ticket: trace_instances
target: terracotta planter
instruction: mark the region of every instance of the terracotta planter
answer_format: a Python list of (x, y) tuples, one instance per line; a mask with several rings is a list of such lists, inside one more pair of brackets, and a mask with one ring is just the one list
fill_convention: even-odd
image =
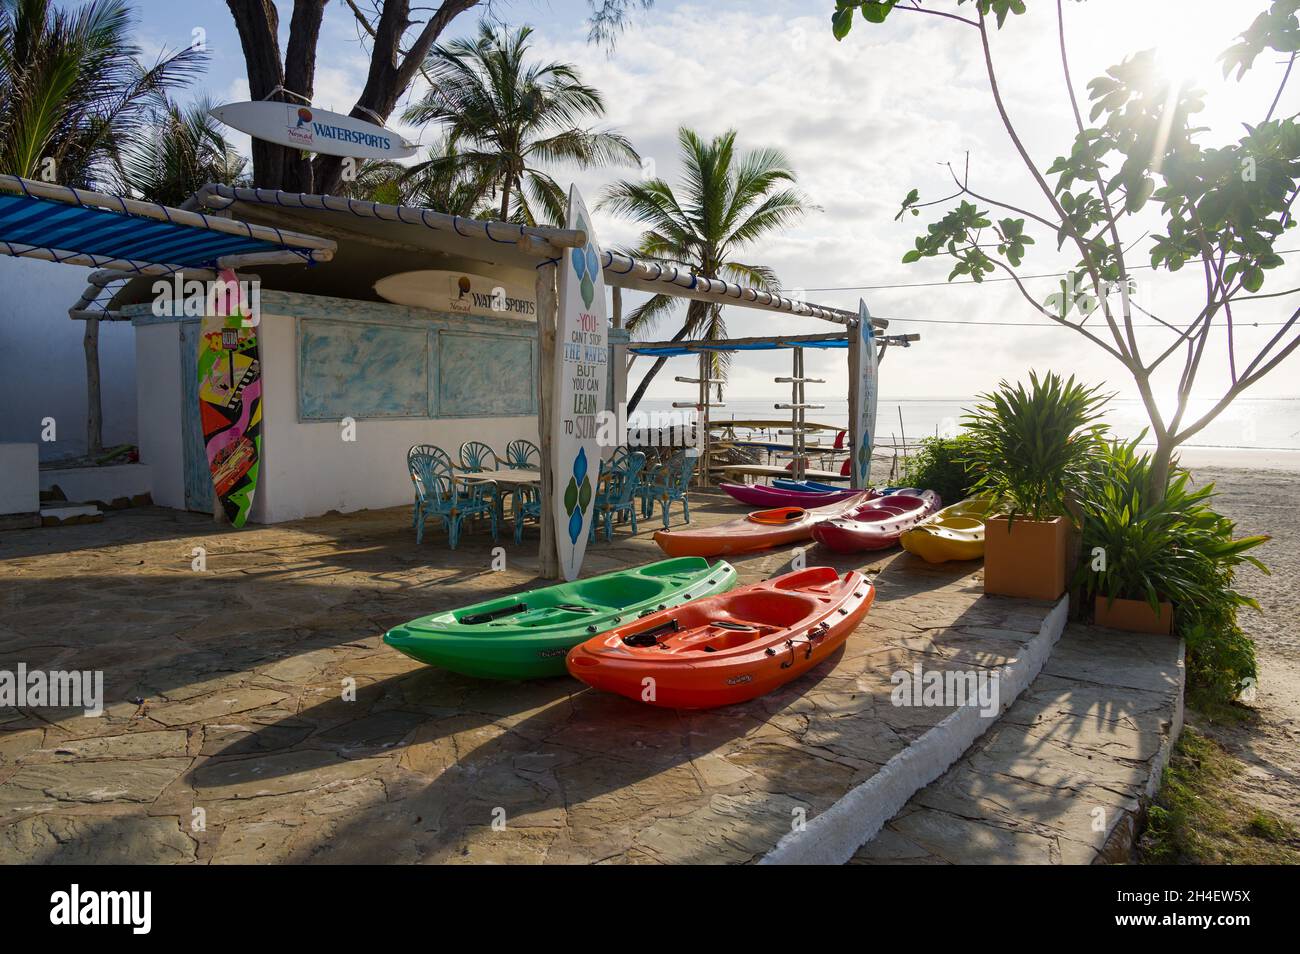
[(1034, 599), (1057, 600), (1066, 591), (1068, 542), (1071, 526), (1067, 519), (1059, 517), (1049, 521), (1038, 521), (1017, 517), (1012, 522), (1002, 515), (985, 520), (985, 550), (984, 593)]
[(1097, 596), (1095, 600), (1094, 617), (1096, 625), (1130, 632), (1169, 635), (1172, 629), (1173, 605), (1168, 602), (1159, 602), (1159, 612), (1153, 609), (1147, 601), (1117, 598), (1112, 601), (1105, 596)]

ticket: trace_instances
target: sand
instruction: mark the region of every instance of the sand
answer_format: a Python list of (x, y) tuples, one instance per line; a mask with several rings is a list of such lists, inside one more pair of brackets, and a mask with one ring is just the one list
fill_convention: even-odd
[(1256, 642), (1259, 667), (1259, 685), (1252, 705), (1259, 719), (1239, 725), (1211, 724), (1194, 712), (1189, 712), (1189, 722), (1222, 744), (1248, 767), (1235, 785), (1246, 800), (1268, 809), (1300, 828), (1300, 516), (1296, 509), (1300, 480), (1296, 472), (1266, 468), (1264, 460), (1251, 456), (1252, 468), (1197, 466), (1186, 460), (1198, 482), (1213, 481), (1221, 495), (1214, 501), (1217, 509), (1237, 522), (1239, 534), (1270, 533), (1273, 539), (1253, 552), (1272, 570), (1269, 576), (1248, 565), (1238, 573), (1237, 588), (1259, 601), (1262, 614), (1246, 608), (1239, 616), (1244, 629)]

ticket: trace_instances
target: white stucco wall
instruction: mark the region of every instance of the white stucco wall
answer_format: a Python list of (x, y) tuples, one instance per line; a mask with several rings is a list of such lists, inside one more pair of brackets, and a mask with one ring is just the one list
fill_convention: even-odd
[[(0, 377), (0, 441), (38, 442), (41, 460), (81, 455), (86, 450), (86, 390), (83, 342), (84, 322), (71, 320), (66, 312), (84, 290), (89, 268), (0, 255), (0, 352), (4, 370)], [(132, 328), (128, 322), (105, 322), (100, 325), (101, 394), (105, 446), (136, 442), (135, 353)], [(52, 416), (56, 423), (56, 441), (41, 441), (41, 420)]]
[(179, 333), (179, 326), (176, 322), (136, 326), (135, 330), (135, 355), (137, 366), (146, 371), (138, 377), (136, 399), (138, 408), (140, 461), (149, 467), (152, 497), (155, 504), (180, 509), (185, 508)]
[(501, 454), (510, 440), (522, 438), (538, 442), (536, 420), (532, 417), (485, 419), (357, 420), (354, 442), (344, 442), (340, 422), (297, 421), (297, 350), (294, 319), (285, 316), (263, 315), (260, 340), (263, 365), (263, 446), (262, 467), (251, 517), (255, 522), (276, 523), (336, 511), (343, 512), (390, 507), (411, 502), (414, 492), (405, 467), (406, 452), (412, 444), (429, 443), (443, 447), (454, 458), (462, 441), (481, 440)]
[[(298, 421), (296, 321), (290, 316), (263, 314), (260, 332), (263, 390), (263, 433), (261, 468), (250, 521), (261, 523), (277, 523), (335, 511), (348, 512), (409, 504), (414, 492), (404, 464), (407, 449), (415, 443), (436, 443), (455, 457), (462, 441), (482, 440), (502, 454), (508, 442), (518, 437), (538, 442), (535, 417), (392, 420), (357, 420), (354, 443), (342, 440), (340, 422)], [(140, 461), (150, 467), (154, 503), (179, 509), (185, 508), (179, 324), (171, 322), (136, 326), (136, 362), (149, 373), (139, 378), (138, 396)]]

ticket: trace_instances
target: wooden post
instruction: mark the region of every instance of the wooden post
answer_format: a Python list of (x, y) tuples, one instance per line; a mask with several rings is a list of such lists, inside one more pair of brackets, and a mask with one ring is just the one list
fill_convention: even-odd
[(99, 319), (89, 317), (85, 322), (83, 341), (86, 371), (87, 399), (87, 455), (93, 457), (103, 451), (102, 409), (99, 352)]
[(697, 425), (700, 429), (701, 454), (698, 461), (697, 484), (701, 488), (709, 486), (710, 474), (709, 470), (710, 464), (709, 441), (710, 437), (709, 410), (710, 367), (711, 363), (710, 354), (702, 350), (699, 354), (699, 404)]
[(805, 396), (804, 371), (804, 353), (802, 347), (794, 347), (793, 353), (794, 399), (795, 406), (792, 442), (794, 450), (793, 478), (802, 481), (806, 476), (806, 440), (805, 436), (806, 412), (804, 408)]
[(623, 328), (622, 315), (622, 289), (617, 286), (612, 286), (612, 326), (615, 328)]
[(539, 576), (545, 579), (557, 579), (561, 575), (556, 545), (553, 509), (552, 438), (558, 305), (556, 261), (543, 261), (536, 269), (536, 309), (538, 329), (538, 383), (539, 387), (538, 418), (541, 481), (539, 526), (540, 538), (538, 561)]

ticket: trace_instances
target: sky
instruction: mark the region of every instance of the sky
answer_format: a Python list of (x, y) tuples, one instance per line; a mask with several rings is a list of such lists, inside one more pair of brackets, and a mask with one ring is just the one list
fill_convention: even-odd
[[(976, 192), (1039, 211), (1046, 207), (997, 118), (975, 32), (940, 18), (897, 13), (880, 27), (858, 19), (846, 40), (836, 43), (829, 28), (833, 0), (661, 0), (634, 20), (611, 54), (586, 42), (586, 0), (496, 0), (492, 12), (507, 23), (534, 25), (536, 56), (574, 63), (606, 97), (605, 127), (622, 130), (661, 178), (678, 181), (677, 129), (684, 124), (707, 136), (735, 128), (741, 149), (776, 147), (786, 152), (815, 213), (746, 251), (747, 260), (773, 266), (790, 296), (855, 311), (859, 297), (897, 333), (920, 332), (921, 342), (892, 356), (882, 369), (881, 398), (968, 397), (1033, 370), (1072, 373), (1128, 396), (1136, 394), (1126, 369), (1080, 336), (1040, 318), (1009, 282), (945, 284), (950, 265), (938, 259), (905, 266), (900, 259), (931, 217), (894, 219), (907, 190), (918, 187), (924, 201), (953, 193), (948, 163), (960, 170), (969, 159), (970, 185)], [(1264, 118), (1284, 67), (1266, 54), (1242, 83), (1221, 80), (1213, 59), (1268, 3), (1256, 0), (1067, 0), (1065, 14), (1071, 71), (1081, 99), (1086, 81), (1135, 51), (1157, 47), (1170, 74), (1196, 79), (1208, 88), (1205, 143), (1228, 143), (1240, 135), (1240, 124)], [(1074, 131), (1058, 54), (1054, 4), (1037, 2), (995, 37), (993, 57), (1011, 116), (1040, 170), (1068, 149)], [(248, 99), (242, 54), (228, 9), (220, 0), (180, 3), (144, 0), (140, 4), (139, 43), (150, 53), (203, 39), (212, 55), (206, 79), (193, 90), (221, 102)], [(318, 56), (314, 105), (347, 113), (363, 85), (368, 56), (346, 3), (335, 0), (328, 5)], [(1199, 272), (1190, 268), (1178, 274), (1138, 270), (1137, 301), (1166, 320), (1186, 324), (1198, 309)], [(764, 398), (775, 393), (773, 377), (790, 373), (788, 352), (737, 355), (725, 394), (732, 399)], [(826, 322), (729, 307), (728, 330), (732, 336), (833, 331)], [(1030, 226), (1037, 240), (1022, 269), (1037, 300), (1051, 293), (1069, 259), (1055, 254), (1053, 238)], [(848, 389), (843, 351), (809, 353), (806, 371), (828, 381), (809, 388), (809, 397), (843, 398)], [(1226, 334), (1212, 336), (1196, 396), (1214, 398), (1227, 383)], [(1253, 397), (1300, 396), (1299, 352), (1248, 393)], [(639, 170), (553, 170), (560, 183), (575, 182), (591, 205), (606, 185)], [(671, 360), (650, 391), (652, 399), (694, 398), (693, 386), (670, 380), (694, 372), (694, 358)], [(595, 232), (605, 245), (631, 244), (639, 232), (635, 223), (595, 212)], [(1280, 322), (1297, 302), (1276, 297), (1239, 308), (1238, 322)], [(1264, 292), (1300, 286), (1299, 236), (1278, 245), (1298, 252), (1268, 277)], [(1126, 223), (1131, 261), (1145, 261), (1153, 220)], [(1246, 327), (1237, 331), (1237, 354), (1254, 354), (1271, 329)], [(1139, 340), (1150, 354), (1171, 340), (1163, 329), (1143, 329)], [(1279, 116), (1300, 112), (1300, 79), (1281, 98)], [(457, 19), (447, 36), (474, 31), (478, 17), (473, 11)], [(430, 142), (434, 134), (394, 122), (411, 141)], [(631, 368), (633, 386), (649, 363), (643, 358)], [(1156, 380), (1159, 394), (1173, 393), (1168, 376)], [(669, 338), (676, 327), (666, 324), (648, 337)], [(291, 4), (278, 4), (286, 31)], [(927, 6), (956, 10), (955, 3), (935, 0)]]

